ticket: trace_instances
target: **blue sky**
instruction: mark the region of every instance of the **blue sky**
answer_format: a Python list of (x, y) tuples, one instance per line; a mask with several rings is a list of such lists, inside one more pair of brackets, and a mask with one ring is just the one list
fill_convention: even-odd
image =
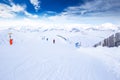
[(120, 0), (0, 0), (0, 19), (22, 19), (26, 18), (33, 19), (41, 19), (46, 20), (46, 19), (50, 20), (55, 21), (57, 20), (58, 22), (62, 21), (66, 21), (80, 23), (104, 23), (109, 22), (119, 24), (120, 18)]

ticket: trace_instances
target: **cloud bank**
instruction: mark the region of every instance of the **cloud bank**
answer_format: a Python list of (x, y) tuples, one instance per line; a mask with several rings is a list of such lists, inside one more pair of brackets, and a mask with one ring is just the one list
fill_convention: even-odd
[(119, 14), (120, 12), (120, 0), (92, 0), (94, 1), (89, 1), (84, 3), (84, 4), (77, 6), (71, 6), (65, 9), (63, 13), (62, 11), (62, 15), (79, 15), (77, 14), (82, 15), (91, 14), (92, 13), (94, 15), (99, 14), (97, 15), (101, 15), (101, 13), (105, 15), (106, 14), (111, 14), (112, 15), (116, 13), (116, 10)]

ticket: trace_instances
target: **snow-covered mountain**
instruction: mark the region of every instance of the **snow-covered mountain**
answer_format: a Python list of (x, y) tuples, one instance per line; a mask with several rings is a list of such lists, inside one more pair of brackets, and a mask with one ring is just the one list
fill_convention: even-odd
[[(50, 27), (43, 26), (35, 28), (31, 28), (30, 26), (24, 26), (17, 28), (19, 27), (11, 27), (7, 29), (1, 29), (0, 34), (1, 37), (0, 38), (1, 44), (4, 44), (7, 40), (8, 42), (8, 33), (12, 32), (12, 36), (14, 40), (14, 41), (18, 42), (23, 41), (27, 38), (29, 39), (30, 36), (30, 39), (43, 38), (43, 37), (47, 38), (51, 37), (55, 39), (58, 39), (65, 43), (70, 44), (74, 46), (76, 42), (80, 42), (81, 44), (81, 46), (86, 47), (91, 47), (98, 42), (104, 39), (105, 38), (106, 38), (112, 34), (113, 34), (119, 31), (120, 29), (119, 27), (109, 23), (105, 23), (107, 24), (103, 24), (99, 26), (94, 26), (82, 24), (82, 25), (75, 24), (73, 25), (65, 25), (61, 26), (60, 24), (57, 28), (56, 26)], [(52, 39), (51, 40), (52, 42)]]
[[(74, 46), (74, 45), (76, 42), (80, 42), (81, 44), (81, 46), (86, 47), (92, 47), (93, 45), (113, 34), (120, 31), (120, 27), (118, 26), (116, 26), (110, 23), (105, 23), (107, 24), (98, 25), (100, 26), (95, 26), (84, 24), (79, 25), (77, 24), (67, 26), (69, 25), (58, 25), (58, 28), (57, 25), (54, 25), (52, 28), (50, 24), (50, 27), (42, 26), (34, 28), (29, 26), (24, 26), (17, 28), (19, 27), (11, 27), (7, 29), (1, 30), (2, 31), (5, 33), (0, 32), (2, 37), (2, 35), (6, 35), (6, 38), (8, 38), (8, 33), (11, 32), (13, 33), (13, 36), (14, 40), (19, 41), (17, 42), (21, 41), (19, 40), (24, 41), (24, 37), (23, 39), (24, 36), (25, 38), (29, 36), (30, 34), (32, 38), (33, 33), (34, 34), (38, 34), (33, 37), (39, 38), (37, 37), (41, 36), (50, 38), (49, 37), (49, 36), (53, 38), (61, 39), (62, 41), (68, 44), (70, 44)], [(18, 36), (21, 36), (22, 34), (23, 36), (22, 38)], [(3, 39), (1, 36), (1, 40), (2, 40), (3, 40), (4, 36)], [(1, 41), (1, 42), (2, 44), (3, 42)], [(4, 41), (6, 40), (5, 38)]]

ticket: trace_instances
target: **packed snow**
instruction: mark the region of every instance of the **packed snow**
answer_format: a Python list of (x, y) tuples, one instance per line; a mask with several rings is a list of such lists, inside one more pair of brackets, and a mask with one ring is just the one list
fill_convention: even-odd
[[(69, 31), (62, 29), (41, 29), (41, 28), (36, 30), (24, 29), (17, 30), (15, 29), (9, 29), (1, 30), (0, 33), (0, 80), (120, 80), (120, 47), (109, 48), (105, 47), (98, 47), (96, 48), (92, 47), (94, 44), (114, 33), (114, 32), (110, 30), (104, 31), (92, 30), (94, 29), (86, 30), (87, 31), (83, 30), (72, 29)], [(8, 33), (11, 32), (12, 34), (13, 41), (13, 45), (9, 45), (9, 38)], [(77, 42), (81, 42), (81, 46), (79, 48), (75, 46), (76, 41)], [(53, 39), (55, 39), (55, 44), (53, 44)]]

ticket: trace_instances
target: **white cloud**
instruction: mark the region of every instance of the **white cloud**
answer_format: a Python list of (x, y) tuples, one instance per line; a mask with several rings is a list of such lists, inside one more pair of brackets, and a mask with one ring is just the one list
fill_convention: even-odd
[(28, 17), (35, 18), (39, 17), (38, 16), (30, 14), (30, 13), (26, 11), (26, 5), (23, 5), (15, 4), (11, 1), (13, 0), (10, 0), (10, 5), (5, 4), (1, 3), (0, 4), (0, 18), (14, 18), (20, 14), (18, 13), (22, 13)]
[(11, 7), (5, 4), (1, 4), (0, 2), (0, 17), (5, 18), (12, 18), (16, 16), (17, 15), (13, 12)]
[(31, 3), (34, 7), (37, 12), (40, 8), (40, 4), (39, 6), (40, 2), (39, 0), (30, 0)]
[(0, 29), (3, 29), (11, 27), (12, 29), (12, 27), (18, 29), (22, 28), (20, 27), (28, 28), (32, 29), (40, 27), (47, 28), (56, 28), (61, 29), (61, 28), (65, 29), (69, 30), (67, 29), (75, 28), (86, 29), (93, 28), (103, 30), (107, 30), (111, 29), (114, 30), (118, 30), (118, 25), (112, 24), (113, 23), (108, 23), (102, 24), (104, 23), (98, 24), (94, 25), (96, 24), (92, 24), (86, 23), (88, 24), (84, 23), (68, 23), (63, 19), (65, 18), (61, 18), (64, 20), (61, 22), (56, 23), (58, 22), (56, 21), (58, 20), (59, 21), (57, 17), (56, 15), (56, 18), (57, 20), (53, 20), (45, 19), (40, 20), (36, 19), (35, 20), (33, 19), (25, 18), (21, 20), (12, 20), (14, 19), (10, 20), (0, 20), (0, 24), (3, 26), (0, 26)]
[(29, 17), (32, 18), (38, 18), (38, 15), (33, 15), (29, 13), (26, 11), (24, 11), (24, 14)]
[(11, 11), (18, 12), (24, 12), (24, 11), (26, 7), (27, 6), (22, 6), (13, 4), (11, 8), (13, 10)]
[(99, 25), (99, 29), (108, 30), (106, 29), (118, 30), (118, 26), (115, 25), (111, 23), (104, 23), (103, 25), (102, 23), (100, 27)]

